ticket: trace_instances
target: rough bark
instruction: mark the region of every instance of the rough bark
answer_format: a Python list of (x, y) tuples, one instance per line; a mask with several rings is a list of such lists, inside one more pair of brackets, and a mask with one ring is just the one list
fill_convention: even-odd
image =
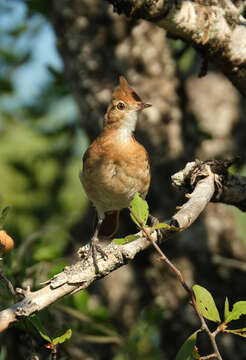
[(204, 57), (205, 59), (215, 63), (218, 67), (232, 82), (245, 97), (246, 93), (246, 20), (241, 14), (241, 10), (236, 7), (231, 1), (199, 1), (201, 2), (185, 1), (175, 2), (171, 0), (142, 0), (138, 1), (134, 0), (126, 0), (122, 1), (114, 0), (107, 0), (114, 5), (114, 9), (119, 13), (124, 13), (128, 16), (145, 19), (152, 22), (168, 31), (171, 36), (177, 37), (186, 41), (196, 48)]
[(220, 202), (229, 205), (233, 205), (242, 211), (246, 212), (246, 177), (234, 174), (229, 173), (227, 169), (232, 165), (234, 161), (229, 161), (209, 160), (204, 162), (197, 161), (188, 163), (185, 168), (172, 176), (172, 181), (174, 186), (181, 187), (189, 191), (194, 188), (194, 182), (193, 177), (196, 178), (197, 171), (201, 174), (204, 168), (205, 174), (207, 174), (206, 166), (209, 166), (216, 175), (216, 179), (217, 189), (211, 200), (215, 202)]

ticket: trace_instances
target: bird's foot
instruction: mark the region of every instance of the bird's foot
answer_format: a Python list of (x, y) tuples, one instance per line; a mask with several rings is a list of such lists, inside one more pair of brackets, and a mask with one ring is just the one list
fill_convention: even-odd
[(96, 273), (99, 273), (98, 260), (98, 253), (100, 254), (103, 259), (103, 260), (107, 260), (108, 257), (106, 253), (98, 243), (98, 238), (94, 238), (94, 236), (91, 240), (90, 247), (90, 249), (93, 261), (95, 268)]
[(97, 243), (99, 242), (98, 238), (93, 236), (89, 244), (79, 249), (78, 253), (80, 257), (86, 260), (90, 258), (88, 257), (92, 257), (92, 258), (95, 268), (96, 273), (99, 273), (98, 260), (98, 255), (99, 253), (102, 259), (103, 257), (103, 260), (107, 260), (108, 256), (101, 246)]
[[(157, 225), (157, 224), (161, 222), (158, 219), (158, 218), (155, 217), (150, 214), (149, 213), (149, 217), (151, 224), (151, 226)], [(158, 242), (162, 240), (163, 235), (161, 230), (163, 229), (156, 229), (157, 235), (157, 240)]]

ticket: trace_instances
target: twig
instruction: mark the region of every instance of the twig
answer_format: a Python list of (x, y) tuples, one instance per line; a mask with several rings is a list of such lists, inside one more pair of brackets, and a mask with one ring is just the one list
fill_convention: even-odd
[[(197, 314), (201, 322), (201, 329), (205, 331), (207, 334), (209, 338), (213, 348), (214, 352), (214, 354), (209, 355), (211, 359), (211, 357), (215, 357), (219, 360), (223, 360), (219, 352), (215, 339), (215, 337), (219, 331), (219, 330), (213, 333), (211, 333), (206, 323), (204, 318), (201, 313), (197, 305), (196, 299), (193, 290), (189, 288), (189, 287), (186, 283), (181, 273), (176, 267), (166, 256), (155, 241), (152, 238), (146, 228), (145, 224), (138, 217), (134, 212), (130, 206), (129, 210), (132, 215), (138, 223), (139, 224), (141, 229), (145, 235), (146, 237), (152, 244), (156, 250), (161, 256), (160, 260), (163, 260), (172, 270), (175, 273), (179, 280), (181, 284), (188, 294), (190, 298), (195, 311)], [(209, 357), (206, 358), (209, 359)]]
[(147, 238), (152, 244), (156, 250), (160, 255), (162, 257), (159, 259), (165, 261), (170, 268), (174, 271), (186, 291), (190, 292), (190, 290), (188, 286), (186, 284), (180, 272), (171, 261), (167, 258), (163, 252), (157, 244), (152, 238), (147, 230), (145, 225), (144, 224), (137, 216), (130, 207), (128, 208), (130, 212), (134, 217), (141, 227), (141, 229), (144, 233)]
[(118, 336), (114, 336), (106, 335), (108, 336), (102, 335), (94, 335), (84, 334), (80, 334), (79, 339), (80, 337), (80, 342), (83, 341), (91, 342), (101, 344), (106, 344), (111, 343), (119, 345), (122, 345), (123, 343), (121, 340), (120, 342)]
[[(192, 304), (201, 322), (201, 329), (205, 331), (207, 334), (209, 338), (211, 343), (214, 350), (214, 354), (209, 354), (211, 355), (219, 360), (223, 360), (221, 356), (215, 340), (215, 337), (219, 331), (216, 333), (211, 333), (204, 318), (201, 313), (197, 305), (197, 304), (194, 292), (190, 289), (191, 294), (191, 298)], [(206, 359), (206, 358), (207, 357), (203, 358)]]
[(215, 354), (211, 354), (209, 355), (200, 357), (200, 360), (205, 360), (215, 358), (217, 358), (217, 355)]
[(51, 352), (51, 358), (52, 360), (56, 360), (57, 358), (57, 346), (58, 345), (54, 346)]
[(11, 294), (11, 296), (12, 294), (15, 300), (16, 298), (16, 292), (10, 280), (9, 281), (5, 275), (4, 275), (2, 271), (0, 271), (0, 280), (2, 280), (5, 284)]
[(228, 258), (219, 255), (215, 255), (212, 259), (213, 263), (219, 265), (223, 266), (224, 267), (235, 269), (237, 269), (241, 271), (246, 272), (246, 264), (244, 261)]

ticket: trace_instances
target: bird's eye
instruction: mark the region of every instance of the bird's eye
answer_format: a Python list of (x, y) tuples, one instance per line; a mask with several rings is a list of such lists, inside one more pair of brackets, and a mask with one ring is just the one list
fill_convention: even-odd
[(117, 105), (117, 109), (119, 110), (123, 110), (125, 108), (125, 104), (123, 102), (119, 102)]

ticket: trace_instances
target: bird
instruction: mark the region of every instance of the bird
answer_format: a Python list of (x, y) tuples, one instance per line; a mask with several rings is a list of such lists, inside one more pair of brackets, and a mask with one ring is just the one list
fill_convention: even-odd
[(149, 157), (145, 148), (135, 139), (134, 134), (140, 112), (152, 105), (143, 102), (137, 94), (130, 86), (124, 77), (120, 76), (119, 84), (115, 89), (112, 95), (112, 99), (105, 114), (102, 132), (91, 144), (84, 153), (82, 170), (80, 173), (80, 180), (89, 199), (92, 203), (96, 210), (96, 217), (93, 235), (90, 242), (90, 246), (94, 263), (97, 263), (96, 259), (97, 251), (105, 257), (105, 253), (99, 244), (100, 238), (112, 238), (118, 228), (120, 210), (128, 207), (137, 192), (144, 200), (148, 192), (151, 180)]

